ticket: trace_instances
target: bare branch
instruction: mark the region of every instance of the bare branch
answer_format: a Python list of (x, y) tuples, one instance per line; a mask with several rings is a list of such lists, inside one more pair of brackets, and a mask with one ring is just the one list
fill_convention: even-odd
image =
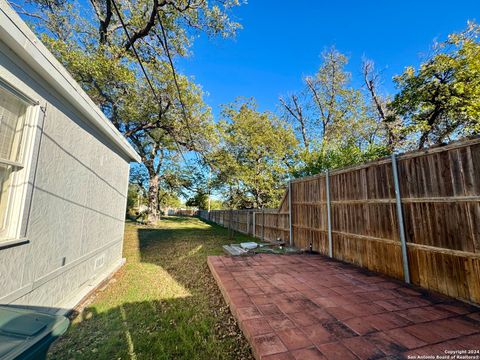
[(280, 98), (280, 101), (290, 115), (299, 122), (302, 135), (303, 142), (306, 149), (309, 147), (309, 142), (306, 133), (306, 122), (303, 115), (303, 111), (298, 99), (297, 95), (292, 95), (291, 97), (294, 107), (293, 109), (283, 98)]
[(314, 101), (316, 104), (319, 110), (321, 115), (322, 131), (322, 136), (326, 135), (325, 134), (328, 123), (328, 115), (325, 110), (319, 95), (313, 83), (313, 82), (312, 78), (308, 77), (304, 79), (306, 83), (313, 96)]
[(9, 2), (10, 5), (15, 8), (15, 10), (19, 15), (23, 15), (29, 17), (38, 19), (44, 21), (42, 22), (47, 22), (48, 20), (40, 15), (35, 13), (30, 12), (26, 10), (18, 4), (17, 4), (13, 2)]
[(377, 91), (377, 87), (379, 80), (379, 75), (374, 70), (374, 63), (369, 60), (364, 60), (362, 67), (363, 72), (364, 80), (366, 87), (369, 92), (378, 114), (379, 118), (384, 125), (385, 130), (387, 134), (387, 147), (389, 151), (393, 151), (395, 146), (396, 141), (396, 137), (393, 131), (391, 124), (392, 119), (394, 118), (394, 114), (389, 114), (386, 106), (386, 102), (380, 98)]
[(163, 7), (169, 3), (169, 1), (165, 0), (160, 3), (156, 0), (153, 0), (153, 7), (147, 22), (144, 27), (137, 31), (133, 33), (127, 41), (125, 45), (125, 50), (129, 50), (137, 40), (141, 39), (147, 36), (155, 25), (155, 21), (158, 13), (159, 7)]

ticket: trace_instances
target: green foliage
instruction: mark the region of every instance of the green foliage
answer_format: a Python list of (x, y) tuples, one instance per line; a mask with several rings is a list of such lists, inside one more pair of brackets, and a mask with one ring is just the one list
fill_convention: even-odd
[(166, 191), (162, 189), (159, 192), (159, 207), (163, 208), (166, 207), (175, 208), (179, 208), (183, 205), (181, 200), (176, 193), (170, 191)]
[(381, 130), (379, 120), (373, 115), (372, 106), (360, 90), (351, 86), (351, 74), (344, 69), (348, 63), (348, 58), (337, 50), (333, 48), (322, 53), (322, 62), (317, 72), (313, 75), (305, 78), (305, 89), (299, 94), (294, 94), (288, 100), (280, 99), (286, 111), (285, 118), (297, 127), (297, 137), (303, 139), (303, 146), (299, 154), (300, 162), (292, 173), (296, 176), (311, 175), (329, 169), (351, 165), (381, 156), (386, 153), (385, 132)]
[[(154, 223), (158, 218), (159, 185), (170, 181), (164, 177), (173, 177), (168, 166), (178, 161), (178, 152), (192, 150), (203, 154), (214, 141), (214, 125), (210, 110), (203, 101), (203, 91), (191, 79), (176, 72), (174, 61), (178, 57), (187, 57), (195, 32), (202, 31), (208, 35), (232, 36), (241, 26), (230, 18), (231, 9), (241, 4), (239, 0), (181, 0), (177, 1), (141, 0), (93, 0), (86, 2), (75, 0), (50, 1), (40, 0), (20, 0), (19, 4), (32, 9), (33, 25), (42, 40), (119, 130), (123, 132), (141, 156), (149, 180), (138, 183), (148, 189), (149, 216)], [(148, 74), (148, 82), (137, 56)], [(122, 19), (128, 31), (128, 36), (122, 26)], [(165, 156), (171, 160), (164, 163)]]
[(429, 145), (443, 143), (455, 138), (479, 134), (480, 130), (480, 45), (478, 38), (480, 27), (473, 23), (469, 23), (468, 29), (462, 33), (450, 35), (447, 41), (439, 44), (435, 47), (433, 56), (419, 66), (418, 71), (409, 66), (403, 74), (394, 79), (400, 91), (396, 96), (390, 107), (405, 119), (405, 131), (417, 144), (418, 149)]
[(224, 202), (222, 200), (216, 199), (211, 198), (210, 201), (210, 209), (213, 210), (219, 210), (226, 209)]
[[(291, 176), (305, 176), (331, 169), (352, 165), (385, 156), (394, 151), (418, 148), (480, 133), (480, 59), (479, 26), (471, 22), (466, 31), (453, 35), (435, 47), (432, 55), (417, 69), (410, 67), (394, 79), (399, 90), (393, 101), (378, 93), (378, 74), (372, 74), (373, 63), (364, 64), (365, 88), (354, 87), (347, 69), (348, 57), (333, 48), (322, 53), (322, 61), (316, 73), (304, 78), (304, 90), (281, 100), (285, 113), (281, 120), (267, 112), (258, 111), (254, 101), (239, 101), (225, 106), (222, 113), (223, 120), (215, 124), (209, 107), (205, 104), (203, 90), (192, 79), (177, 73), (174, 67), (177, 58), (188, 56), (195, 32), (202, 31), (209, 35), (232, 36), (241, 26), (230, 18), (230, 11), (241, 3), (237, 0), (181, 0), (175, 1), (115, 0), (131, 36), (126, 36), (111, 0), (93, 0), (87, 3), (76, 0), (49, 1), (45, 0), (20, 0), (36, 11), (34, 26), (44, 42), (141, 155), (143, 164), (132, 168), (131, 181), (140, 189), (153, 217), (157, 216), (159, 207), (178, 203), (178, 196), (190, 197), (189, 203), (204, 209), (212, 191), (220, 190), (227, 202), (210, 199), (210, 207), (238, 208), (276, 206), (284, 190), (285, 181)], [(194, 165), (186, 164), (183, 151), (201, 154)], [(152, 83), (147, 82), (134, 54), (135, 47)], [(128, 205), (132, 205), (134, 194), (129, 192)]]
[(356, 126), (360, 119), (364, 117), (365, 108), (364, 101), (359, 90), (355, 89), (349, 85), (351, 74), (345, 71), (345, 67), (348, 63), (348, 58), (334, 48), (329, 51), (325, 51), (322, 55), (323, 62), (314, 76), (307, 76), (305, 80), (311, 96), (310, 100), (313, 104), (313, 114), (315, 128), (312, 134), (314, 137), (320, 139), (318, 145), (321, 150), (340, 145), (338, 143), (348, 143), (351, 137), (355, 135)]
[(218, 128), (219, 136), (221, 142), (217, 151), (212, 157), (213, 163), (218, 171), (216, 183), (221, 185), (230, 207), (271, 207), (277, 205), (284, 190), (284, 185), (290, 169), (295, 161), (297, 143), (292, 130), (287, 124), (268, 112), (259, 112), (254, 101), (239, 101), (225, 106), (222, 113), (225, 120), (219, 121)]
[(341, 168), (358, 164), (384, 157), (389, 155), (389, 152), (385, 146), (380, 144), (371, 144), (365, 148), (362, 148), (353, 142), (352, 143), (336, 148), (327, 150), (322, 153), (318, 152), (313, 152), (308, 154), (309, 158), (305, 162), (305, 166), (293, 172), (295, 177), (300, 177), (323, 172), (327, 170), (331, 170)]
[(364, 79), (369, 99), (359, 90), (350, 86), (350, 74), (344, 70), (348, 62), (347, 57), (333, 48), (322, 55), (323, 61), (316, 74), (305, 78), (305, 88), (301, 93), (291, 95), (287, 100), (281, 99), (287, 120), (295, 125), (297, 138), (304, 144), (300, 153), (301, 163), (295, 168), (294, 175), (299, 176), (314, 174), (326, 170), (351, 165), (384, 156), (394, 151), (408, 150), (446, 142), (463, 137), (480, 134), (480, 45), (478, 38), (480, 27), (470, 22), (467, 30), (458, 34), (452, 34), (446, 41), (436, 45), (433, 54), (416, 70), (409, 66), (403, 74), (394, 78), (399, 90), (393, 101), (388, 102), (388, 97), (378, 94), (378, 74), (373, 73), (373, 62), (363, 63)]
[(141, 196), (142, 190), (135, 184), (129, 184), (127, 196), (127, 212), (131, 210), (139, 205), (144, 205), (145, 201), (144, 197)]
[(199, 191), (191, 198), (187, 200), (186, 205), (187, 206), (191, 207), (195, 207), (199, 209), (208, 209), (208, 202), (209, 198), (208, 194), (201, 191)]

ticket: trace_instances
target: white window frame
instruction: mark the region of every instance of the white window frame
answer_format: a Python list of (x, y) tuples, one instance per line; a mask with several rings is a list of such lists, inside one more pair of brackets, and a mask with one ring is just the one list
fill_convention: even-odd
[(26, 234), (22, 234), (22, 224), (28, 216), (24, 216), (27, 209), (27, 196), (29, 184), (29, 177), (32, 167), (32, 159), (34, 150), (35, 136), (37, 129), (38, 120), (41, 113), (41, 108), (38, 101), (34, 100), (31, 96), (27, 95), (19, 89), (0, 77), (0, 88), (5, 91), (16, 97), (26, 105), (25, 117), (21, 142), (20, 158), (15, 161), (0, 160), (0, 163), (12, 166), (9, 182), (9, 192), (5, 212), (5, 228), (0, 231), (0, 245), (24, 238)]

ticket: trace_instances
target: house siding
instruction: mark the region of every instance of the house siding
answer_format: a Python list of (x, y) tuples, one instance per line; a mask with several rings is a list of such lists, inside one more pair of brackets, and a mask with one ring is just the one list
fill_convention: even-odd
[(0, 303), (9, 303), (39, 306), (51, 311), (58, 311), (66, 300), (73, 297), (95, 279), (108, 276), (108, 270), (121, 262), (124, 224), (129, 167), (129, 157), (98, 131), (58, 93), (0, 40), (0, 77), (7, 80), (16, 87), (28, 90), (39, 103), (44, 111), (40, 116), (36, 132), (33, 159), (34, 163), (28, 178), (29, 196), (22, 225), (29, 243), (0, 250)]

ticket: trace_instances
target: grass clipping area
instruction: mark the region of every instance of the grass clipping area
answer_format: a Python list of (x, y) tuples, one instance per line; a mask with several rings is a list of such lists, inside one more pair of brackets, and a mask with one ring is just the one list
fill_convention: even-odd
[(162, 220), (156, 228), (127, 223), (125, 231), (124, 252), (127, 262), (106, 287), (96, 293), (82, 312), (74, 319), (68, 332), (53, 345), (49, 353), (49, 359), (252, 359), (250, 348), (229, 310), (208, 268), (206, 260), (208, 255), (222, 254), (222, 244), (252, 240), (248, 237), (236, 233), (234, 241), (228, 239), (228, 231), (216, 225), (209, 225), (196, 218), (184, 217), (169, 217)]

